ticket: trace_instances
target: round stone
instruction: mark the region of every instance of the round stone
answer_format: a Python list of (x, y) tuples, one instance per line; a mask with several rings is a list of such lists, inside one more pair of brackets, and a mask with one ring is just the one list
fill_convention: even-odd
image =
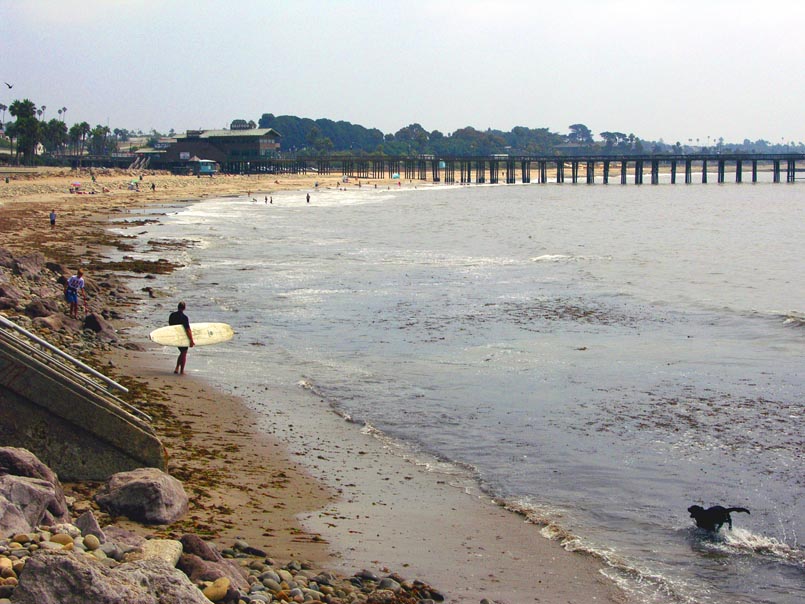
[(222, 600), (227, 594), (230, 584), (230, 580), (226, 577), (222, 577), (217, 579), (210, 585), (203, 589), (203, 593), (210, 601), (215, 602)]
[(68, 534), (64, 533), (60, 533), (51, 536), (50, 542), (59, 544), (65, 546), (69, 544), (73, 545), (73, 539)]
[(83, 541), (84, 545), (88, 550), (92, 551), (98, 549), (101, 545), (98, 537), (92, 534), (89, 534), (84, 537)]

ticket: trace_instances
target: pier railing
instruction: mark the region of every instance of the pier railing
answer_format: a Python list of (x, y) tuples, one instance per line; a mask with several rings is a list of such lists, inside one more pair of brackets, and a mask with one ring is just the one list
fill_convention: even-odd
[(705, 184), (712, 178), (719, 183), (727, 182), (729, 173), (737, 184), (747, 179), (757, 183), (759, 171), (771, 172), (773, 183), (795, 182), (800, 169), (796, 163), (805, 161), (805, 154), (779, 154), (713, 153), (706, 154), (598, 154), (563, 156), (521, 155), (504, 155), (461, 157), (446, 157), (431, 155), (412, 157), (372, 156), (336, 156), (252, 159), (225, 162), (221, 167), (225, 173), (278, 174), (301, 174), (316, 173), (324, 175), (338, 174), (359, 179), (380, 179), (397, 178), (441, 183), (484, 184), (510, 183), (585, 182), (590, 185), (596, 182), (611, 183), (660, 184), (660, 174), (669, 174), (671, 184), (682, 182), (689, 184), (697, 180)]

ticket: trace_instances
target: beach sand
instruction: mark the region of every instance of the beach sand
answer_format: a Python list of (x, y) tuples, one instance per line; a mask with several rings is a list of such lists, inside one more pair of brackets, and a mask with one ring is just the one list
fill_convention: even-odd
[[(169, 471), (182, 480), (192, 500), (188, 517), (164, 529), (165, 536), (195, 532), (227, 547), (239, 536), (281, 562), (293, 558), (313, 561), (318, 566), (349, 573), (362, 569), (396, 572), (407, 578), (424, 580), (446, 594), (449, 602), (478, 602), (483, 598), (506, 603), (532, 602), (557, 603), (624, 601), (623, 594), (601, 575), (602, 563), (590, 557), (565, 551), (559, 543), (540, 537), (539, 527), (527, 525), (525, 519), (488, 501), (466, 475), (428, 470), (400, 449), (336, 415), (326, 404), (295, 384), (259, 393), (260, 409), (253, 409), (258, 392), (239, 398), (224, 393), (205, 382), (201, 375), (174, 376), (175, 351), (138, 341), (142, 350), (111, 349), (94, 351), (90, 357), (97, 368), (132, 388), (131, 399), (155, 418), (155, 426), (170, 454)], [(315, 180), (322, 186), (339, 186), (339, 176), (229, 177), (206, 179), (147, 173), (142, 176), (118, 172), (96, 171), (96, 187), (110, 191), (93, 195), (68, 194), (70, 181), (88, 181), (88, 175), (69, 172), (13, 177), (10, 183), (0, 182), (0, 227), (4, 246), (17, 252), (39, 250), (72, 269), (92, 257), (101, 257), (115, 239), (104, 230), (109, 217), (145, 204), (178, 202), (207, 197), (252, 194), (259, 199), (278, 190), (314, 190)], [(57, 211), (57, 229), (50, 229), (47, 217), (51, 208)], [(132, 179), (141, 183), (141, 192), (127, 190)], [(75, 494), (86, 493), (87, 485), (71, 485)], [(111, 302), (91, 300), (92, 307)], [(125, 303), (119, 304), (118, 313), (125, 315)], [(377, 181), (380, 187), (397, 182)], [(126, 321), (117, 322), (125, 333)], [(132, 526), (143, 533), (154, 531)]]

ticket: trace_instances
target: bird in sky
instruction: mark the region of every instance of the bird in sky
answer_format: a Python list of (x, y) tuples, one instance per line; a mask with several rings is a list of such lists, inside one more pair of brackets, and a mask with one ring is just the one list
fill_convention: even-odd
[(9, 82), (4, 82), (6, 86), (10, 89), (14, 88), (13, 87), (13, 85), (8, 83)]

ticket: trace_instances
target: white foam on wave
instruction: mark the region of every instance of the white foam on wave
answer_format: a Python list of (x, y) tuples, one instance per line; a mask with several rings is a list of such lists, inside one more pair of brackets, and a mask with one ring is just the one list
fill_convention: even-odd
[(610, 261), (614, 258), (608, 255), (578, 255), (580, 256), (563, 254), (546, 254), (531, 258), (531, 262), (548, 262), (552, 263), (571, 262), (585, 262)]
[(694, 597), (686, 595), (687, 590), (684, 584), (678, 580), (672, 580), (626, 559), (613, 549), (590, 544), (564, 526), (562, 520), (564, 512), (558, 509), (542, 505), (536, 505), (526, 500), (500, 503), (504, 508), (524, 516), (528, 522), (539, 526), (539, 532), (542, 537), (559, 543), (566, 551), (584, 554), (601, 561), (604, 566), (600, 572), (634, 600), (646, 604), (666, 604), (670, 603), (691, 604), (698, 601)]
[(783, 562), (805, 568), (805, 551), (799, 548), (790, 545), (775, 538), (757, 534), (742, 528), (734, 528), (719, 534), (724, 538), (713, 541), (710, 545), (713, 549), (732, 554), (754, 554), (773, 558)]

